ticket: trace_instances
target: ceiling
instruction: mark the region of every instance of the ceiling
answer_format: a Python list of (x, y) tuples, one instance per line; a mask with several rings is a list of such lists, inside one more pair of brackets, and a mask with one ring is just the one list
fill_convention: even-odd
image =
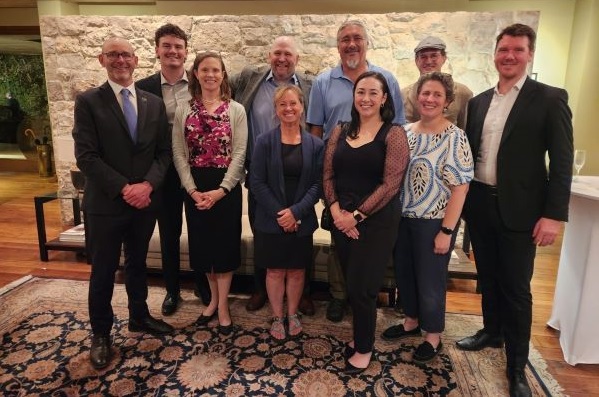
[[(39, 28), (31, 29), (34, 27), (20, 27), (18, 26), (10, 27), (5, 26), (0, 29), (0, 53), (23, 54), (42, 54), (39, 32)], [(0, 0), (0, 8), (37, 8), (37, 0)]]

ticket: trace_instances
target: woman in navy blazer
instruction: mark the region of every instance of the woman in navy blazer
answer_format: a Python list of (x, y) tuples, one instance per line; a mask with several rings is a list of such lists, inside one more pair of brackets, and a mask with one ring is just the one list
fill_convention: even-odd
[[(254, 226), (254, 247), (255, 265), (267, 268), (266, 288), (274, 316), (270, 333), (275, 340), (280, 341), (299, 335), (303, 330), (297, 312), (303, 288), (305, 268), (313, 258), (313, 233), (319, 227), (314, 207), (321, 195), (321, 186), (324, 142), (305, 131), (302, 125), (304, 110), (304, 99), (300, 88), (293, 85), (277, 87), (274, 96), (275, 112), (281, 123), (279, 127), (258, 137), (253, 152), (250, 173), (250, 184), (257, 203)], [(285, 321), (283, 304), (285, 293), (287, 297), (287, 321)]]

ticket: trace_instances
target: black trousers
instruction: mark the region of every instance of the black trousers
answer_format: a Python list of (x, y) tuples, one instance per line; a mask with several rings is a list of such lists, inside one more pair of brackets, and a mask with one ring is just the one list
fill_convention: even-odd
[(92, 266), (88, 298), (90, 321), (94, 335), (109, 335), (114, 321), (114, 315), (111, 304), (114, 286), (115, 274), (119, 264), (121, 253), (121, 246), (123, 246), (125, 257), (124, 266), (126, 291), (128, 296), (129, 318), (142, 319), (150, 314), (146, 301), (148, 293), (146, 269), (146, 258), (150, 239), (153, 232), (156, 220), (156, 213), (152, 211), (143, 211), (131, 209), (119, 215), (87, 214), (89, 246)]
[(162, 190), (162, 204), (157, 217), (160, 236), (161, 255), (162, 263), (162, 270), (167, 292), (177, 297), (180, 292), (180, 237), (182, 232), (183, 206), (184, 199), (186, 192), (182, 189), (180, 179), (173, 164), (172, 163), (167, 172)]
[(532, 230), (516, 231), (508, 229), (502, 221), (498, 206), (496, 190), (480, 183), (472, 182), (467, 196), (465, 216), (469, 228), (476, 261), (478, 280), (482, 295), (482, 306), (484, 327), (485, 331), (493, 335), (503, 334), (506, 346), (507, 366), (513, 369), (524, 369), (528, 358), (532, 319), (532, 298), (530, 284), (533, 274), (536, 249), (532, 236)]
[(378, 294), (382, 286), (387, 265), (391, 263), (394, 244), (396, 240), (400, 215), (399, 199), (395, 198), (382, 209), (358, 224), (359, 238), (355, 240), (351, 239), (334, 227), (332, 233), (336, 246), (338, 255), (342, 268), (346, 270), (346, 280), (348, 300), (353, 312), (353, 329), (355, 348), (360, 353), (372, 352), (374, 344), (377, 314), (376, 309), (376, 302)]

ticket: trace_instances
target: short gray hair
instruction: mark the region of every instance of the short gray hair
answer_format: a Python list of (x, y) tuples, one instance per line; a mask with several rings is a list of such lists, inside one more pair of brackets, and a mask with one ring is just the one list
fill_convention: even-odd
[(369, 43), (370, 42), (367, 29), (365, 25), (362, 21), (358, 20), (357, 19), (353, 20), (350, 19), (342, 23), (338, 29), (337, 34), (337, 40), (339, 40), (339, 36), (342, 30), (349, 26), (357, 26), (361, 28), (364, 32), (365, 38), (367, 43)]

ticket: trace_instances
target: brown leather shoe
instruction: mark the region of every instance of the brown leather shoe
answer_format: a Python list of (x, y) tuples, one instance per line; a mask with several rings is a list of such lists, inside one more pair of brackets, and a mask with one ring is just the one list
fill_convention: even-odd
[(256, 311), (262, 308), (265, 304), (267, 299), (267, 294), (263, 291), (257, 291), (259, 292), (254, 292), (249, 299), (246, 305), (246, 310), (249, 311)]
[(315, 314), (315, 307), (313, 302), (310, 296), (306, 294), (303, 294), (299, 303), (299, 307), (298, 308), (300, 312), (304, 315), (311, 316)]

